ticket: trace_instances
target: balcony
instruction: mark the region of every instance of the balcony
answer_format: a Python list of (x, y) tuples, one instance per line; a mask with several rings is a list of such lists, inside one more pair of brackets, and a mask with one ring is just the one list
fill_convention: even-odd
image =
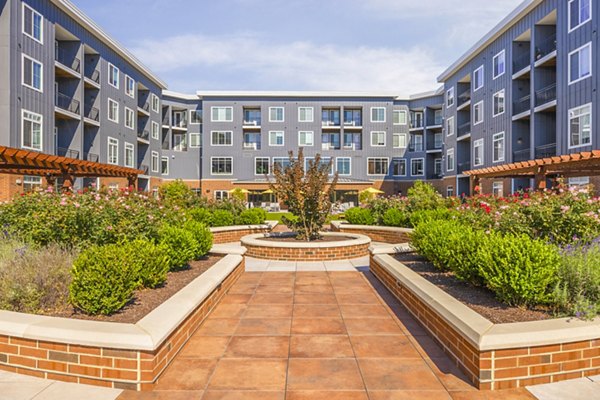
[(55, 60), (59, 68), (62, 72), (57, 71), (56, 75), (59, 76), (66, 77), (73, 76), (78, 77), (81, 73), (81, 62), (79, 58), (71, 56), (69, 53), (59, 47), (55, 47)]
[(252, 151), (257, 150), (261, 150), (261, 134), (259, 133), (246, 132), (244, 135), (243, 149)]
[(150, 101), (146, 100), (145, 102), (141, 102), (141, 106), (139, 103), (138, 106), (138, 115), (145, 116), (150, 116), (150, 110), (151, 104), (150, 106)]
[(99, 122), (99, 116), (100, 112), (98, 108), (90, 106), (86, 106), (85, 111), (85, 118), (86, 118), (93, 121)]
[(84, 153), (84, 159), (88, 161), (95, 162), (99, 162), (99, 155), (94, 153), (91, 153), (87, 152), (89, 153)]
[(175, 129), (183, 130), (187, 130), (188, 124), (187, 117), (187, 113), (174, 113), (172, 117), (172, 128)]
[(458, 163), (457, 168), (459, 174), (462, 174), (467, 171), (471, 170), (471, 162), (469, 161), (465, 161), (467, 162)]
[(468, 135), (471, 131), (471, 123), (469, 122), (467, 122), (459, 126), (458, 127), (458, 137), (465, 136), (463, 135)]
[(356, 128), (360, 129), (362, 126), (362, 112), (359, 110), (344, 110), (344, 127), (349, 129)]
[(87, 73), (85, 74), (85, 78), (89, 79), (89, 80), (98, 84), (100, 83), (100, 71), (96, 69), (90, 72), (92, 73)]
[(471, 99), (471, 92), (470, 87), (469, 89), (461, 93), (458, 97), (457, 104), (457, 108), (460, 108), (468, 103), (470, 103)]
[(531, 157), (530, 158), (531, 149), (527, 148), (529, 149), (518, 150), (513, 152), (513, 162), (520, 162), (529, 161)]
[(415, 152), (423, 152), (423, 147), (422, 143), (420, 144), (410, 144), (408, 148), (408, 152), (414, 153)]
[(55, 105), (58, 109), (66, 111), (69, 113), (74, 114), (78, 117), (80, 112), (80, 102), (72, 97), (58, 92), (55, 95)]
[(536, 107), (538, 107), (556, 100), (557, 98), (557, 85), (558, 84), (554, 83), (544, 88), (536, 91), (535, 98), (535, 103)]
[[(535, 54), (536, 64), (547, 57), (550, 59), (554, 58), (556, 54), (555, 53), (557, 50), (557, 36), (555, 32), (553, 34), (546, 38), (540, 41), (537, 45), (535, 50)], [(550, 56), (553, 55), (554, 57)]]
[(535, 149), (535, 159), (549, 158), (550, 157), (556, 156), (556, 143), (545, 144), (547, 145), (537, 146)]
[(531, 66), (531, 58), (529, 53), (526, 53), (515, 57), (513, 61), (513, 75), (517, 74), (517, 73), (526, 69), (526, 68)]
[(137, 132), (137, 136), (140, 140), (148, 142), (150, 134), (148, 130), (140, 130)]
[(75, 159), (79, 159), (79, 151), (68, 149), (69, 148), (58, 147), (56, 150), (56, 155), (58, 156), (70, 158)]
[(244, 109), (243, 127), (247, 129), (260, 128), (262, 123), (262, 115), (260, 109)]
[(531, 111), (531, 95), (527, 95), (517, 100), (513, 103), (513, 116), (519, 115), (527, 111)]
[(149, 166), (145, 164), (143, 164), (139, 166), (139, 168), (142, 172), (143, 171), (142, 175), (148, 175), (149, 171)]
[(322, 127), (325, 128), (340, 128), (341, 126), (340, 111), (338, 110), (323, 110), (322, 113)]

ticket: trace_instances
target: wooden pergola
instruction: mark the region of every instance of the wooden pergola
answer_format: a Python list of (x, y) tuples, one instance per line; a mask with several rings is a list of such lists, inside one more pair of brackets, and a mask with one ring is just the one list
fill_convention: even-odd
[(74, 179), (80, 177), (120, 177), (127, 178), (129, 186), (135, 186), (138, 175), (143, 174), (141, 170), (66, 157), (51, 155), (34, 151), (8, 147), (4, 146), (0, 146), (0, 173), (4, 174), (41, 176), (46, 178), (50, 184), (54, 184), (57, 178), (63, 177), (65, 187), (72, 186)]
[(496, 166), (467, 171), (464, 174), (471, 177), (471, 183), (473, 188), (479, 185), (481, 179), (488, 178), (531, 178), (535, 179), (535, 187), (540, 190), (546, 189), (546, 179), (561, 177), (576, 177), (600, 175), (600, 150), (596, 150), (589, 152), (584, 152), (539, 159)]

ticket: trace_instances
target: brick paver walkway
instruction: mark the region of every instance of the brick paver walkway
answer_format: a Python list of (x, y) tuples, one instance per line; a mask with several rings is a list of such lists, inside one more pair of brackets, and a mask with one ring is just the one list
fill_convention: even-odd
[(187, 344), (161, 378), (153, 393), (124, 392), (120, 400), (142, 399), (267, 400), (300, 400), (317, 399), (336, 400), (461, 399), (534, 399), (525, 390), (493, 393), (479, 392), (470, 385), (459, 371), (407, 312), (370, 274), (358, 272), (263, 272), (245, 273)]

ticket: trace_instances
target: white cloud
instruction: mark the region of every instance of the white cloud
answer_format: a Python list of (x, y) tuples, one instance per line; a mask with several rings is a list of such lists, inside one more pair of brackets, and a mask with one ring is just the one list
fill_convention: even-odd
[[(443, 69), (431, 51), (418, 47), (402, 49), (386, 47), (348, 47), (340, 45), (319, 45), (304, 41), (297, 41), (283, 45), (270, 43), (268, 38), (248, 34), (229, 36), (188, 35), (141, 41), (132, 51), (152, 69), (160, 74), (175, 76), (184, 74), (192, 79), (188, 84), (206, 84), (205, 70), (218, 71), (220, 75), (235, 76), (237, 81), (244, 81), (255, 86), (244, 89), (269, 90), (328, 90), (351, 91), (387, 91), (404, 95), (437, 89), (436, 77)], [(197, 89), (219, 89), (219, 87), (197, 87)], [(183, 90), (179, 81), (175, 90)], [(172, 82), (178, 79), (168, 79)]]

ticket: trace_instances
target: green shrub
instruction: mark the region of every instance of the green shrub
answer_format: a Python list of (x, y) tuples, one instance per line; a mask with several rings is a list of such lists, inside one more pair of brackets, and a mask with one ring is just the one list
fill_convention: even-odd
[(138, 272), (132, 255), (125, 246), (119, 244), (102, 246), (93, 246), (83, 251), (75, 261), (71, 270), (72, 280), (70, 287), (70, 301), (76, 307), (89, 314), (96, 315), (100, 314), (109, 315), (123, 308), (132, 298), (133, 293), (138, 285)]
[(191, 219), (195, 221), (203, 224), (207, 226), (212, 226), (213, 222), (213, 215), (210, 211), (205, 208), (193, 208), (188, 211), (188, 215)]
[(385, 226), (398, 227), (407, 227), (408, 221), (408, 216), (401, 211), (395, 208), (391, 208), (386, 211), (383, 216), (382, 221)]
[(257, 225), (262, 224), (266, 220), (267, 214), (263, 209), (257, 208), (248, 209), (243, 211), (240, 215), (237, 222), (241, 225)]
[(479, 273), (484, 280), (487, 287), (494, 292), (500, 300), (510, 305), (524, 306), (546, 304), (551, 301), (551, 291), (556, 283), (557, 272), (560, 264), (560, 257), (557, 247), (536, 239), (532, 239), (526, 235), (503, 235), (492, 232), (486, 238), (478, 250), (480, 266)]
[(442, 196), (431, 184), (420, 181), (416, 181), (412, 187), (408, 190), (407, 197), (409, 210), (412, 212), (420, 210), (434, 210), (443, 206), (445, 202)]
[(461, 225), (451, 221), (437, 221), (429, 224), (421, 224), (416, 227), (411, 235), (411, 243), (420, 254), (428, 260), (438, 269), (444, 271), (449, 269), (448, 262), (452, 256), (450, 256), (452, 241), (452, 237), (456, 231), (461, 229)]
[(359, 207), (355, 207), (350, 209), (345, 212), (345, 217), (348, 223), (356, 225), (373, 225), (375, 221), (369, 209)]
[(171, 182), (164, 184), (159, 188), (159, 195), (162, 200), (167, 204), (172, 205), (183, 207), (190, 205), (193, 201), (195, 196), (192, 190), (181, 180), (176, 180)]
[(126, 250), (131, 256), (132, 262), (134, 262), (133, 268), (137, 271), (137, 277), (138, 285), (145, 288), (155, 288), (162, 285), (166, 280), (170, 265), (168, 256), (164, 248), (153, 243), (147, 240), (140, 239), (123, 244)]
[(213, 236), (210, 230), (204, 224), (194, 221), (189, 221), (184, 225), (184, 229), (191, 233), (193, 237), (197, 244), (194, 253), (194, 259), (198, 260), (203, 257), (209, 252), (212, 247), (213, 241)]
[(232, 226), (234, 223), (234, 216), (230, 211), (224, 210), (215, 210), (213, 213), (213, 221), (212, 225), (213, 227), (217, 227)]
[(442, 220), (448, 220), (452, 218), (452, 213), (448, 209), (444, 208), (440, 208), (433, 210), (421, 210), (413, 212), (410, 216), (410, 226), (415, 227), (423, 223), (429, 223), (433, 221)]
[(198, 250), (199, 245), (195, 238), (193, 233), (183, 228), (167, 225), (160, 229), (160, 237), (159, 244), (164, 250), (169, 260), (170, 271), (185, 269), (190, 261), (194, 259)]

